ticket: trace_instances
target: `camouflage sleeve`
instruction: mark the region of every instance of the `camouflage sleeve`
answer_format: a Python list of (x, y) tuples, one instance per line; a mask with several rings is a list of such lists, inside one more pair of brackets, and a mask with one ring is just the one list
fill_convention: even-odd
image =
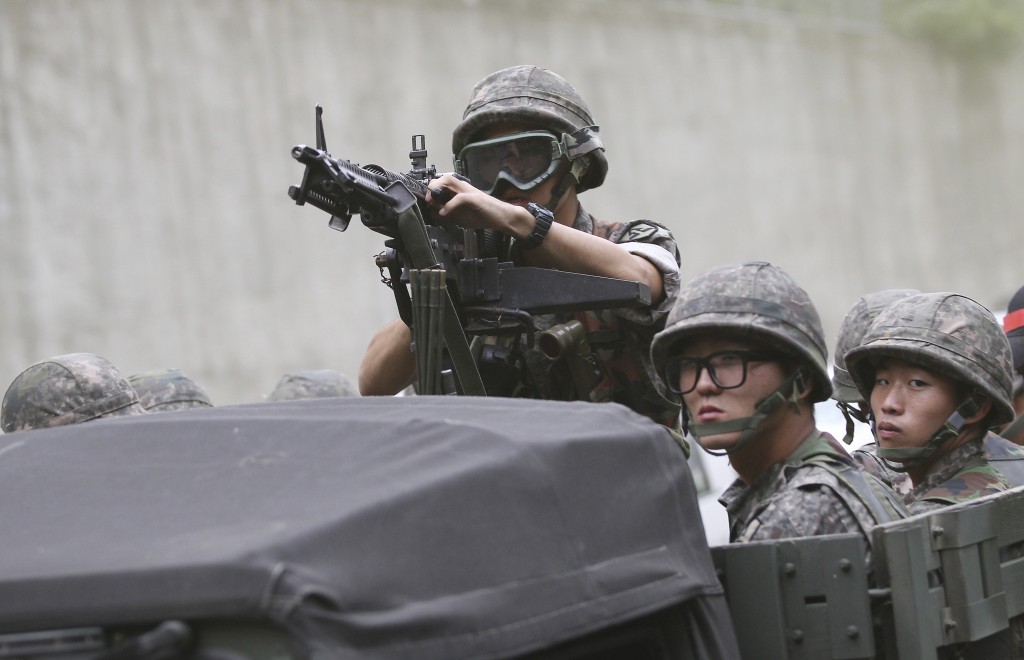
[(679, 269), (680, 258), (676, 242), (667, 228), (648, 220), (638, 220), (623, 225), (623, 231), (615, 233), (614, 240), (632, 254), (642, 257), (652, 263), (662, 274), (664, 296), (658, 304), (648, 308), (615, 310), (618, 315), (632, 322), (642, 325), (652, 325), (664, 318), (672, 307), (681, 286), (681, 281)]

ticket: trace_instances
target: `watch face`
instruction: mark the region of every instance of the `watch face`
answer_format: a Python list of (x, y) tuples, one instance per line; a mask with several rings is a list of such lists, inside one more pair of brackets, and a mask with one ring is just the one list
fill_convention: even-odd
[(536, 218), (543, 217), (553, 220), (553, 213), (546, 208), (535, 203), (531, 202), (527, 205), (527, 208)]

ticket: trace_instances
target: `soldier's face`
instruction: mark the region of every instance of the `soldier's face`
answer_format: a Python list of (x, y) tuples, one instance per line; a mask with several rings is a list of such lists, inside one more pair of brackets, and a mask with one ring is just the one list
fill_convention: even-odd
[[(702, 369), (694, 387), (690, 392), (683, 394), (683, 400), (694, 422), (698, 424), (727, 421), (752, 416), (758, 402), (770, 394), (786, 380), (787, 376), (779, 362), (752, 360), (747, 363), (745, 380), (737, 387), (725, 389), (716, 384), (706, 368)], [(711, 336), (697, 338), (683, 347), (680, 352), (684, 357), (704, 358), (714, 353), (725, 351), (752, 351), (759, 354), (768, 353), (763, 346), (747, 341)], [(710, 436), (701, 436), (701, 443), (708, 449), (718, 450), (731, 448), (739, 438), (740, 431)], [(778, 410), (758, 426), (758, 433), (769, 433), (776, 423)], [(690, 387), (688, 382), (679, 389)]]
[(887, 448), (910, 448), (923, 446), (943, 425), (956, 408), (958, 401), (958, 390), (956, 382), (947, 377), (911, 363), (894, 359), (885, 359), (877, 368), (870, 402), (876, 425), (876, 435), (879, 446)]

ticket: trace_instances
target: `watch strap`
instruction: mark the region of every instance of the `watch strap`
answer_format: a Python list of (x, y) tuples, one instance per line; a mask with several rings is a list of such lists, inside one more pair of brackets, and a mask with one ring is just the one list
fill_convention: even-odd
[(529, 236), (524, 239), (517, 239), (516, 243), (520, 249), (527, 250), (533, 250), (540, 246), (543, 242), (554, 220), (552, 212), (542, 206), (530, 202), (526, 208), (535, 218), (535, 224)]

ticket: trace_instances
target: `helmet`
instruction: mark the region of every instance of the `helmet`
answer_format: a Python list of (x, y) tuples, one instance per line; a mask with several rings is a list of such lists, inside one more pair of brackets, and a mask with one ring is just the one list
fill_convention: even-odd
[(1014, 367), (1018, 372), (1024, 372), (1024, 286), (1015, 293), (1008, 306), (1007, 313), (1004, 319), (1004, 330), (1009, 339)]
[(464, 112), (463, 121), (453, 130), (452, 149), (456, 156), (486, 127), (495, 123), (514, 122), (550, 130), (564, 140), (571, 160), (584, 158), (590, 161), (577, 187), (578, 192), (597, 187), (603, 183), (608, 167), (596, 126), (586, 105), (576, 90), (562, 77), (548, 70), (529, 65), (518, 65), (492, 73), (478, 83)]
[(5, 432), (60, 426), (104, 417), (141, 414), (146, 412), (139, 404), (137, 393), (117, 368), (103, 357), (89, 353), (73, 353), (55, 357), (36, 363), (17, 376), (5, 394), (0, 412), (0, 424)]
[(853, 403), (864, 401), (846, 367), (845, 356), (846, 352), (860, 345), (864, 335), (880, 312), (893, 302), (921, 292), (913, 289), (890, 289), (867, 294), (859, 298), (844, 318), (839, 330), (833, 358), (833, 399), (840, 402)]
[(213, 406), (211, 399), (200, 385), (177, 369), (167, 369), (140, 373), (130, 376), (128, 380), (138, 394), (141, 406), (150, 412), (167, 412), (192, 408), (204, 408)]
[(881, 312), (864, 336), (862, 344), (846, 353), (846, 362), (850, 373), (864, 399), (869, 401), (878, 359), (892, 357), (917, 364), (953, 379), (987, 395), (993, 404), (987, 419), (989, 428), (1013, 420), (1014, 414), (1011, 402), (1013, 374), (1009, 342), (992, 313), (974, 300), (954, 293), (943, 292), (916, 295), (897, 301)]
[(665, 328), (654, 337), (651, 350), (652, 360), (659, 366), (682, 343), (696, 334), (711, 331), (727, 331), (735, 335), (764, 342), (786, 355), (794, 358), (809, 370), (808, 376), (813, 382), (811, 401), (816, 402), (830, 398), (831, 386), (826, 365), (827, 350), (820, 318), (807, 293), (782, 269), (767, 262), (750, 262), (715, 268), (695, 278), (681, 290), (667, 319)]
[(328, 369), (320, 370), (302, 370), (288, 373), (281, 378), (273, 391), (267, 398), (271, 401), (283, 401), (305, 399), (349, 397), (358, 395), (356, 388), (351, 384), (347, 377), (337, 371)]

